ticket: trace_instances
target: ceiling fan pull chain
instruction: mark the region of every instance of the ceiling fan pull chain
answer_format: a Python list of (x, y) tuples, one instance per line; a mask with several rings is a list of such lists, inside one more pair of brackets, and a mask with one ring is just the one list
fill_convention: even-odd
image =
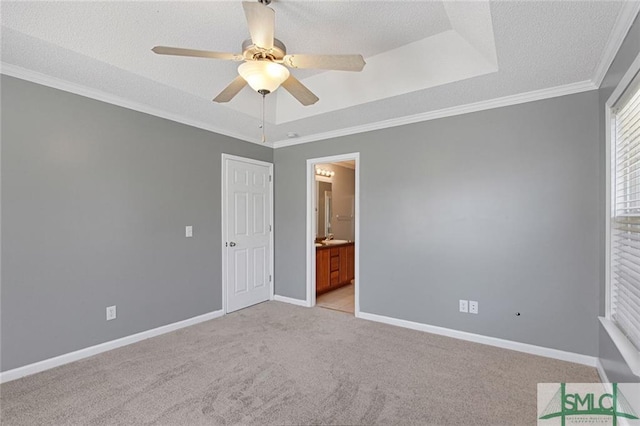
[(265, 131), (265, 127), (264, 129), (265, 123), (264, 124), (265, 106), (265, 95), (263, 92), (262, 97), (262, 123), (260, 127), (261, 127), (262, 131), (262, 143), (264, 143), (266, 142)]

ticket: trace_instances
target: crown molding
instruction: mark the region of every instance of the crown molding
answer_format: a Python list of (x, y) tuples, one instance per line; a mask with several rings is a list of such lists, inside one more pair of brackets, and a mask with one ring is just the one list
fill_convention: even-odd
[(614, 60), (624, 40), (640, 11), (640, 1), (626, 1), (622, 5), (606, 44), (603, 53), (594, 73), (592, 80), (595, 86), (599, 88), (606, 74)]
[(205, 123), (132, 101), (95, 89), (73, 83), (14, 65), (0, 62), (0, 73), (10, 76), (111, 104), (220, 134), (262, 146), (266, 146), (274, 149), (371, 131), (394, 127), (453, 116), (524, 103), (594, 90), (599, 87), (592, 81), (588, 80), (509, 96), (412, 115), (326, 132), (318, 133), (298, 138), (263, 143), (259, 140), (246, 137)]
[(594, 90), (598, 87), (590, 80), (579, 82), (533, 91), (448, 108), (366, 124), (327, 132), (314, 134), (294, 139), (279, 140), (273, 143), (274, 149), (322, 140), (377, 130), (459, 115), (497, 108), (530, 102)]
[(273, 148), (273, 143), (268, 142), (264, 143), (257, 139), (252, 139), (242, 135), (193, 119), (126, 99), (100, 90), (81, 85), (11, 64), (0, 62), (0, 73), (9, 76), (35, 83), (85, 97), (147, 114), (230, 137), (252, 143)]

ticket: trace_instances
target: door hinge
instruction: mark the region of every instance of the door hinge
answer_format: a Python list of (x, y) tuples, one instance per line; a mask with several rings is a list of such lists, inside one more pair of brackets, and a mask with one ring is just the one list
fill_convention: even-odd
[(273, 281), (272, 280), (272, 275), (269, 275), (269, 282)]
[(272, 230), (272, 226), (270, 224), (269, 226), (269, 232), (273, 231)]
[(273, 181), (272, 180), (272, 175), (269, 175), (269, 182)]

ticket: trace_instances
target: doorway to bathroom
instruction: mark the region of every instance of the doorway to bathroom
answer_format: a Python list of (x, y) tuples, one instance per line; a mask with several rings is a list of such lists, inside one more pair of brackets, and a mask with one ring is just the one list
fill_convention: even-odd
[(359, 169), (359, 153), (346, 154), (307, 160), (307, 305), (331, 309), (349, 313), (358, 316), (360, 311), (359, 302)]

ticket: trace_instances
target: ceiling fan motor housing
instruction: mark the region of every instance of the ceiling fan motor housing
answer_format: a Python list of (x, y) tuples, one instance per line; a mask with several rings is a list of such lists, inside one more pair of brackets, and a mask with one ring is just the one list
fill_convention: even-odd
[(261, 60), (282, 61), (282, 60), (286, 54), (286, 47), (283, 42), (274, 38), (273, 48), (268, 50), (257, 46), (249, 38), (242, 43), (242, 55), (247, 60)]

